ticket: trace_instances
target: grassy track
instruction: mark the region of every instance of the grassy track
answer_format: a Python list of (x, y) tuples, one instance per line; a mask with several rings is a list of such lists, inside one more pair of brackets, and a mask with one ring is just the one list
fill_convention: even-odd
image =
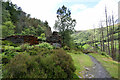
[(82, 54), (67, 53), (70, 54), (74, 62), (74, 64), (76, 68), (75, 74), (78, 76), (82, 77), (83, 79), (83, 75), (85, 71), (85, 68), (83, 67), (91, 67), (93, 63), (92, 62), (90, 57), (86, 55), (81, 53)]
[[(91, 55), (97, 59), (104, 67), (110, 74), (113, 78), (118, 78), (118, 62), (117, 61), (113, 61), (112, 58), (108, 58), (104, 56), (97, 54), (90, 53), (90, 55)], [(120, 68), (120, 63), (119, 66)], [(119, 74), (119, 76), (120, 76), (120, 75)]]

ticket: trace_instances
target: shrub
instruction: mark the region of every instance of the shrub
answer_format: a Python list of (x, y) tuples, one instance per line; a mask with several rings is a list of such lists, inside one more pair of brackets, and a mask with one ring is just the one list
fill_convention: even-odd
[(2, 47), (5, 51), (9, 50), (14, 49), (14, 46), (2, 46)]
[(2, 64), (7, 64), (10, 60), (8, 57), (2, 57)]
[(11, 59), (9, 63), (4, 66), (3, 71), (3, 78), (72, 78), (72, 76), (75, 70), (71, 56), (67, 54), (62, 50), (58, 49), (60, 50), (55, 50), (49, 51), (53, 53), (48, 56), (44, 56), (40, 54), (33, 56), (31, 56), (27, 54), (19, 54), (15, 56), (15, 57)]
[(10, 61), (11, 57), (6, 55), (5, 54), (4, 52), (1, 54), (2, 58), (1, 60), (3, 65), (8, 63)]
[(79, 47), (78, 45), (78, 50), (79, 48), (82, 52), (84, 49), (82, 45), (80, 45)]
[(35, 55), (40, 54), (43, 56), (44, 55), (46, 55), (52, 52), (50, 50), (45, 48), (41, 48), (38, 46), (29, 46), (25, 49), (25, 53), (26, 52), (31, 55)]
[(86, 44), (82, 47), (85, 49), (91, 49), (91, 46), (88, 44)]
[(12, 51), (8, 51), (10, 52), (3, 52), (2, 55), (2, 62), (3, 64), (7, 64), (10, 60), (11, 59), (18, 54), (19, 54), (19, 53)]
[(16, 52), (16, 48), (15, 50), (16, 47), (12, 46), (2, 46), (2, 52), (6, 53), (4, 54), (6, 55)]
[(3, 75), (4, 73), (3, 77), (8, 78), (20, 78), (24, 76), (27, 72), (27, 68), (26, 61), (31, 61), (30, 56), (22, 54), (20, 55), (18, 55), (9, 62), (11, 63), (8, 63), (5, 67), (3, 71)]
[(4, 40), (3, 42), (2, 40), (2, 45), (7, 45), (17, 47), (18, 45), (19, 44), (14, 44), (14, 43), (10, 41)]
[(59, 49), (60, 50), (55, 50), (55, 55), (54, 53), (53, 60), (55, 61), (56, 65), (58, 65), (63, 69), (67, 76), (67, 78), (72, 78), (75, 70), (75, 65), (74, 67), (73, 61), (70, 55), (68, 54), (63, 50)]
[(106, 56), (104, 57), (110, 58), (109, 54), (108, 56), (107, 53), (103, 52), (102, 53), (101, 51), (101, 55)]
[(26, 50), (28, 54), (29, 53), (31, 55), (38, 55), (36, 54), (40, 53), (41, 49), (39, 47), (35, 46)]
[(21, 52), (22, 50), (22, 48), (20, 47), (15, 47), (14, 50), (15, 48), (16, 52)]
[(107, 54), (104, 52), (100, 52), (102, 53), (100, 54), (105, 56)]
[(20, 45), (21, 51), (23, 51), (27, 50), (30, 45), (29, 43), (25, 43), (25, 44)]
[(46, 41), (45, 33), (43, 33), (37, 38), (40, 39), (42, 41)]
[(2, 46), (2, 63), (4, 64), (8, 63), (10, 59), (14, 57), (14, 56), (18, 54), (18, 51), (17, 53), (14, 46)]
[(37, 56), (36, 60), (39, 64), (40, 68), (42, 68), (44, 72), (45, 75), (46, 73), (46, 78), (66, 78), (67, 76), (67, 75), (61, 67), (62, 66), (56, 65), (54, 58), (53, 60), (53, 55), (50, 56), (45, 56), (47, 57), (43, 56)]
[(71, 49), (67, 46), (64, 46), (63, 49), (65, 50), (69, 50)]
[(51, 50), (49, 49), (53, 49), (53, 46), (48, 43), (44, 42), (45, 43), (40, 43), (39, 45), (35, 45), (40, 47), (38, 48), (43, 48)]

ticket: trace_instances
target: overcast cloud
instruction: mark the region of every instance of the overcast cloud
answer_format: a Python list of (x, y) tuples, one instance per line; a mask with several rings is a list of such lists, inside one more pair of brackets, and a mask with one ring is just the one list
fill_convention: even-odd
[[(70, 9), (71, 9), (72, 14), (72, 18), (76, 19), (77, 23), (76, 27), (74, 28), (77, 30), (84, 30), (93, 28), (93, 25), (95, 25), (95, 27), (99, 27), (98, 26), (100, 20), (104, 20), (105, 16), (104, 12), (105, 8), (105, 4), (108, 10), (108, 14), (111, 15), (113, 10), (113, 12), (115, 17), (117, 20), (118, 6), (118, 1), (120, 0), (10, 0), (14, 3), (21, 7), (23, 11), (27, 12), (25, 13), (31, 14), (31, 17), (34, 17), (39, 19), (43, 21), (47, 20), (49, 24), (52, 29), (53, 32), (54, 29), (53, 28), (56, 18), (56, 13), (57, 9), (63, 5), (64, 4), (66, 4), (70, 2), (73, 4), (68, 4), (69, 6), (70, 7), (66, 6), (67, 7)], [(94, 6), (90, 7), (86, 4), (82, 4), (82, 2), (87, 2), (88, 4), (95, 3), (97, 3)]]

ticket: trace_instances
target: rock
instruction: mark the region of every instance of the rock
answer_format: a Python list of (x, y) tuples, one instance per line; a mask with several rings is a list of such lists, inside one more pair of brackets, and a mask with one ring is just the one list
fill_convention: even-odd
[(94, 76), (95, 75), (89, 74), (89, 75), (92, 79)]
[(88, 74), (84, 75), (87, 77), (88, 77)]
[(62, 46), (58, 43), (52, 43), (54, 44), (51, 44), (57, 48), (61, 47)]
[(86, 71), (89, 71), (90, 69), (85, 67)]
[(93, 77), (88, 77), (91, 78)]
[(77, 77), (81, 78), (83, 77), (79, 76)]
[(95, 69), (95, 66), (92, 68)]

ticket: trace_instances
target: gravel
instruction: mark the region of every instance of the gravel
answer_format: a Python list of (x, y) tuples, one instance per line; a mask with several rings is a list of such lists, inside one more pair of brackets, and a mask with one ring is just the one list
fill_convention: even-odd
[[(104, 68), (95, 58), (90, 55), (88, 55), (92, 60), (93, 61), (93, 66), (91, 68), (87, 68), (85, 67), (86, 70), (86, 73), (84, 74), (85, 78), (103, 78), (104, 79), (104, 78), (109, 78), (109, 80), (112, 80), (111, 77), (108, 72)], [(86, 54), (87, 55), (87, 54)]]

